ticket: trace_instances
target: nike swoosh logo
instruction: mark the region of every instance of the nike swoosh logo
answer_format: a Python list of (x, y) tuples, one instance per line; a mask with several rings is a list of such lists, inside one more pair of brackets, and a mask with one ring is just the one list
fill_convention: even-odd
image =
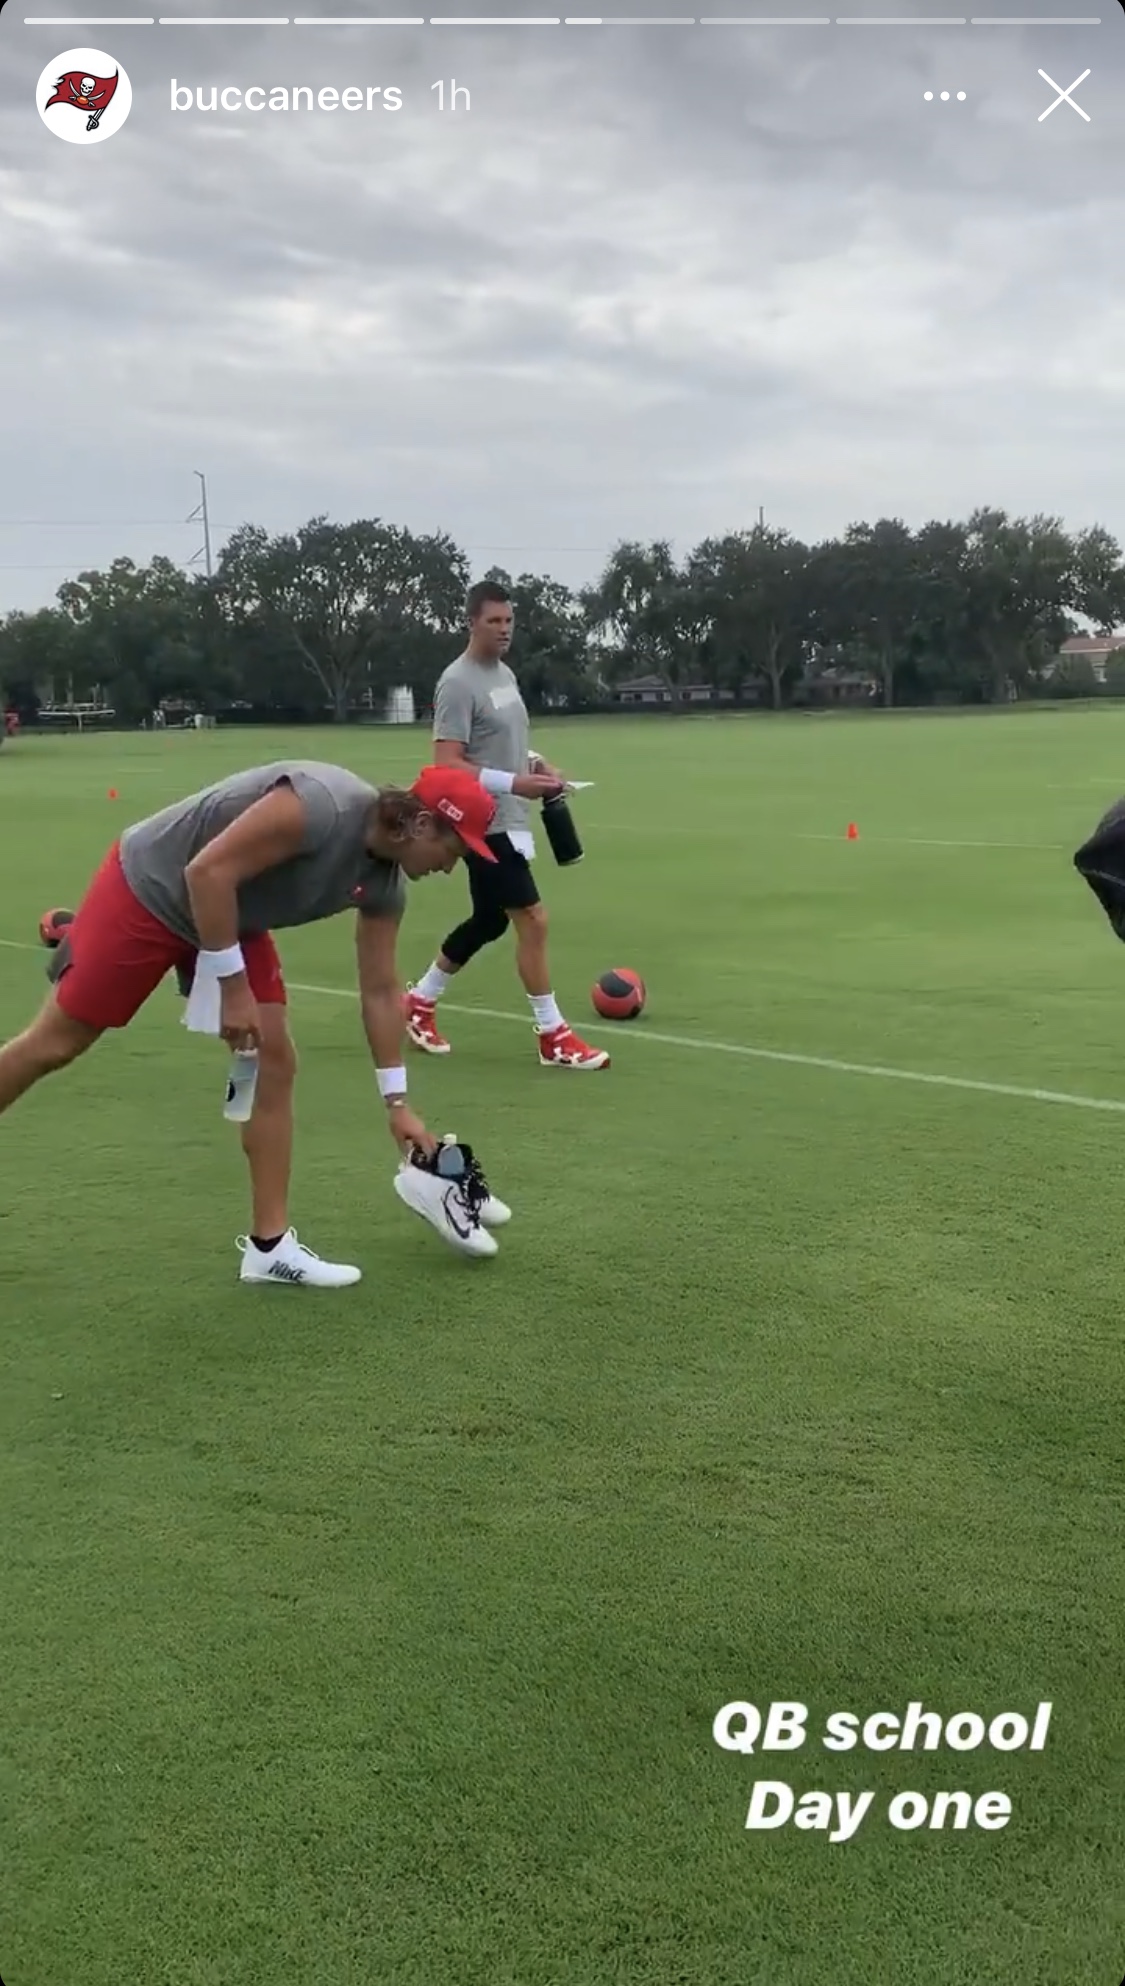
[(451, 1229), (462, 1239), (467, 1239), (472, 1231), (471, 1224), (462, 1225), (454, 1213), (451, 1203), (455, 1198), (455, 1189), (451, 1188), (444, 1197), (443, 1204), (446, 1220)]

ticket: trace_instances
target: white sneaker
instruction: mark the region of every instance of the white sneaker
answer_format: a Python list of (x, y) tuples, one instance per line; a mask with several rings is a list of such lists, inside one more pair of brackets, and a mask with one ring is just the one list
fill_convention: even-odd
[[(478, 1195), (483, 1193), (478, 1209), (479, 1218), (484, 1228), (493, 1229), (506, 1225), (512, 1219), (512, 1210), (491, 1192), (478, 1161), (473, 1158), (473, 1169)], [(459, 1142), (454, 1134), (445, 1134), (441, 1141), (445, 1146)]]
[(463, 1180), (447, 1180), (408, 1163), (395, 1174), (394, 1188), (404, 1205), (431, 1224), (454, 1249), (463, 1254), (476, 1257), (492, 1256), (498, 1252), (498, 1244), (482, 1224), (481, 1215), (472, 1203)]
[(362, 1273), (358, 1267), (327, 1262), (300, 1243), (295, 1230), (291, 1228), (268, 1254), (260, 1251), (248, 1237), (239, 1237), (237, 1245), (242, 1257), (240, 1280), (244, 1282), (301, 1285), (316, 1287), (342, 1287), (358, 1283)]

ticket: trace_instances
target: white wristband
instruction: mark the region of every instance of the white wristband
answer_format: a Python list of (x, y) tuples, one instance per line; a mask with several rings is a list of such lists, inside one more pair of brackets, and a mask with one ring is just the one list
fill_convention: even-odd
[(376, 1071), (378, 1087), (381, 1095), (384, 1099), (404, 1096), (407, 1088), (407, 1077), (405, 1066), (391, 1069), (380, 1069)]
[(201, 951), (199, 955), (199, 964), (214, 977), (220, 979), (236, 977), (245, 971), (245, 961), (241, 946), (236, 944), (223, 950), (217, 951)]
[(479, 772), (479, 783), (486, 792), (493, 796), (512, 793), (516, 775), (508, 772), (485, 768)]

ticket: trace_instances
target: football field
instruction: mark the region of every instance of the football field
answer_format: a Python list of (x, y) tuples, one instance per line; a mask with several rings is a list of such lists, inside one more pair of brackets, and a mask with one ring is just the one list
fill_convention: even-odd
[[(310, 1247), (365, 1269), (355, 1290), (241, 1289), (233, 1240), (247, 1225), (237, 1131), (222, 1121), (223, 1055), (183, 1030), (170, 983), (129, 1030), (26, 1098), (0, 1124), (0, 1671), (3, 1675), (0, 1966), (5, 1986), (962, 1986), (1116, 1986), (1125, 1965), (1125, 1532), (1123, 1528), (1125, 955), (1070, 858), (1125, 785), (1125, 711), (942, 717), (636, 720), (542, 726), (536, 744), (594, 790), (574, 802), (588, 859), (564, 873), (540, 850), (561, 1007), (614, 1055), (605, 1077), (542, 1071), (507, 944), (472, 965), (440, 1011), (454, 1054), (411, 1064), (411, 1092), (431, 1129), (469, 1138), (515, 1217), (494, 1263), (466, 1264), (403, 1210), (358, 1013), (348, 918), (282, 937), (300, 1063), (294, 1221)], [(19, 1030), (44, 994), (38, 914), (75, 903), (115, 830), (239, 766), (286, 756), (336, 757), (374, 781), (411, 777), (427, 752), (423, 731), (218, 732), (21, 741), (0, 751), (0, 1038)], [(1054, 1709), (1043, 1750), (825, 1751), (829, 1714), (903, 1713), (913, 1700), (945, 1717)], [(854, 1836), (745, 1826), (755, 1780), (875, 1798)], [(808, 1705), (805, 1747), (743, 1756), (711, 1736), (723, 1704)], [(894, 1828), (887, 1805), (902, 1791), (1008, 1795), (1006, 1828)], [(464, 901), (458, 876), (414, 885), (401, 943), (404, 974), (420, 976)], [(634, 966), (650, 989), (641, 1022), (597, 1024), (587, 988), (610, 965)]]

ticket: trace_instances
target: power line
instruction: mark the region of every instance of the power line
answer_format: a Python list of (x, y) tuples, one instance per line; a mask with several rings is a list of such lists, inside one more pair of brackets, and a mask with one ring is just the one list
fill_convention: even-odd
[[(101, 529), (110, 530), (134, 528), (167, 528), (184, 525), (185, 519), (156, 519), (126, 520), (101, 518), (97, 520), (21, 519), (0, 519), (0, 528), (77, 529)], [(221, 526), (226, 529), (237, 527)]]
[[(70, 523), (56, 520), (0, 520), (0, 529), (149, 529), (153, 530), (184, 526), (184, 520), (119, 520), (107, 525), (97, 523), (76, 521)], [(602, 549), (593, 545), (569, 545), (547, 541), (502, 546), (488, 542), (460, 544), (459, 548), (468, 552), (494, 551), (506, 553), (549, 550), (583, 552)], [(225, 523), (217, 524), (212, 518), (209, 522), (211, 532), (232, 532), (242, 527)], [(37, 569), (33, 567), (7, 566), (0, 569)]]
[[(575, 546), (548, 544), (517, 546), (488, 545), (462, 545), (457, 548), (467, 553), (487, 554), (491, 557), (508, 556), (517, 553), (557, 553), (605, 556), (605, 545)], [(88, 565), (91, 561), (76, 555), (68, 561), (50, 562), (0, 562), (0, 572), (38, 572), (72, 571), (80, 566)]]

